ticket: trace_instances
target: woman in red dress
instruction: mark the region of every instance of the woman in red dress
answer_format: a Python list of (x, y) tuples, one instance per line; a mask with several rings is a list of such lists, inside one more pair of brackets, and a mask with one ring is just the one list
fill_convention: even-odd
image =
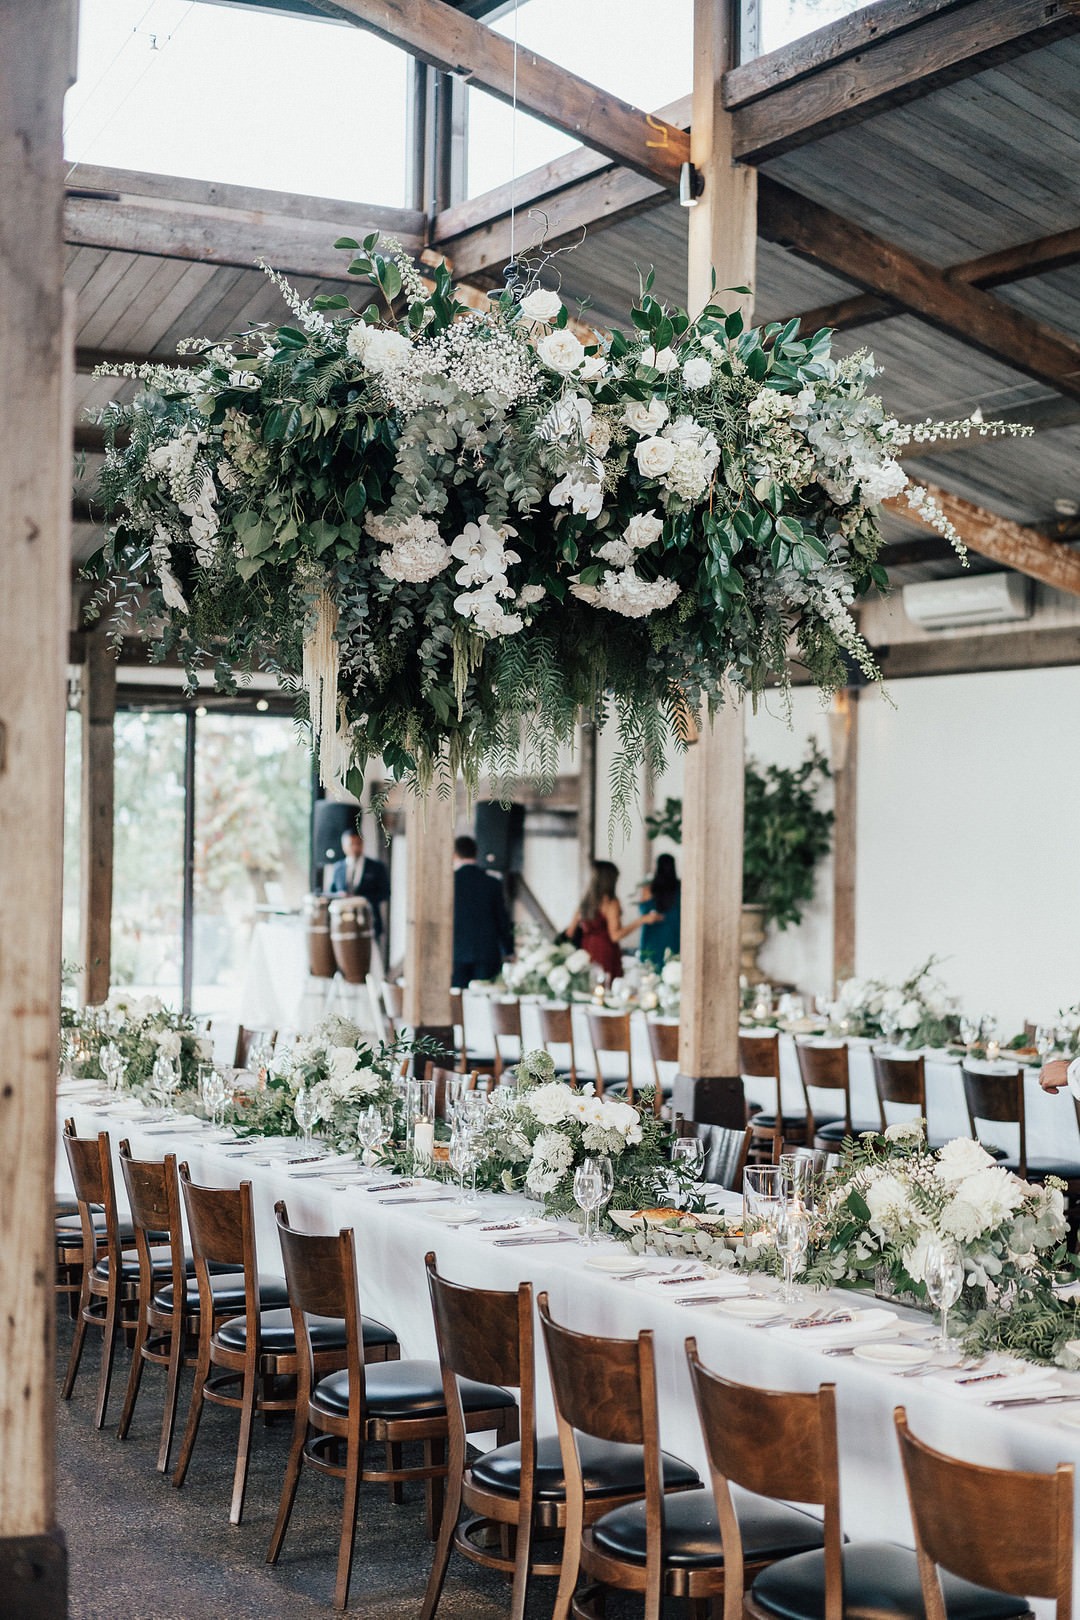
[(623, 925), (620, 903), (616, 895), (619, 876), (618, 868), (611, 861), (593, 860), (591, 881), (567, 932), (602, 970), (609, 980), (620, 975), (622, 971), (621, 939), (641, 926), (641, 917)]

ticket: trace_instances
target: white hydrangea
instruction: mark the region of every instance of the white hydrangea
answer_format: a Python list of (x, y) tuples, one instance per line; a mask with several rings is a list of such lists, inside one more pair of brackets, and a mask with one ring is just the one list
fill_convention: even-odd
[(608, 570), (595, 587), (576, 582), (570, 586), (572, 594), (590, 604), (630, 618), (645, 617), (670, 605), (680, 594), (680, 588), (676, 582), (662, 578), (651, 582), (642, 579), (631, 566), (616, 571)]
[(635, 555), (634, 547), (624, 539), (611, 539), (595, 549), (595, 556), (617, 567), (622, 567), (630, 563)]
[(434, 522), (416, 513), (403, 523), (393, 525), (385, 517), (369, 516), (365, 522), (366, 531), (389, 548), (381, 552), (378, 561), (379, 570), (387, 577), (398, 582), (425, 583), (442, 573), (453, 559), (451, 549), (442, 538)]

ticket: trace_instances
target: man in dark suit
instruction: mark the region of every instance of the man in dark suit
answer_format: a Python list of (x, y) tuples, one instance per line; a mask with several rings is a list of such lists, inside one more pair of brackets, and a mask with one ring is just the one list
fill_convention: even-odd
[(452, 984), (457, 987), (466, 987), (472, 979), (489, 980), (498, 976), (504, 960), (513, 954), (513, 931), (500, 880), (477, 866), (478, 845), (472, 837), (465, 835), (456, 838), (454, 848), (454, 915)]
[(381, 944), (383, 933), (382, 905), (389, 899), (390, 889), (388, 868), (381, 862), (365, 857), (363, 836), (357, 831), (346, 831), (342, 836), (343, 859), (332, 866), (326, 892), (332, 895), (355, 895), (365, 898), (372, 906), (374, 939)]

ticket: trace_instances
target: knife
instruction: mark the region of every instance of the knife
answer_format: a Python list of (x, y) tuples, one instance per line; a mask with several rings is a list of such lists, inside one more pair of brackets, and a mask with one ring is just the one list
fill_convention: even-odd
[(1042, 1396), (1034, 1395), (1026, 1397), (1001, 1398), (985, 1403), (989, 1406), (1001, 1409), (1073, 1402), (1080, 1400), (1080, 1392), (1074, 1393), (1046, 1394)]
[(435, 1202), (452, 1201), (445, 1195), (438, 1195), (434, 1196), (379, 1198), (380, 1205), (418, 1204)]
[(554, 1236), (518, 1237), (495, 1239), (491, 1245), (495, 1247), (538, 1245), (551, 1245), (563, 1243), (578, 1243), (578, 1238), (572, 1234)]

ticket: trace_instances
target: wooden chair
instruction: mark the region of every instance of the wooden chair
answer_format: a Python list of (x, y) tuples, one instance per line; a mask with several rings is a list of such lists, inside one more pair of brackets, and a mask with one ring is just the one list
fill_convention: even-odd
[[(796, 1040), (796, 1050), (806, 1105), (806, 1140), (812, 1146), (829, 1151), (837, 1151), (844, 1138), (878, 1130), (878, 1122), (854, 1122), (851, 1115), (849, 1058), (847, 1044), (820, 1046)], [(826, 1090), (842, 1101), (843, 1113), (840, 1118), (827, 1118), (816, 1113), (810, 1095), (812, 1090)]]
[(272, 1050), (277, 1043), (277, 1031), (265, 1028), (251, 1028), (241, 1025), (238, 1030), (234, 1056), (234, 1068), (246, 1070), (252, 1049), (260, 1043), (268, 1043)]
[(436, 1087), (435, 1098), (435, 1117), (444, 1121), (448, 1119), (447, 1097), (454, 1085), (459, 1085), (466, 1090), (488, 1089), (494, 1076), (481, 1076), (476, 1069), (464, 1075), (461, 1070), (440, 1067), (429, 1061), (425, 1066), (424, 1075), (425, 1080), (434, 1082)]
[[(557, 1073), (566, 1077), (572, 1086), (578, 1087), (578, 1076), (572, 1008), (569, 1004), (540, 1003), (537, 1007), (542, 1047), (554, 1061)], [(566, 1048), (565, 1062), (551, 1048)]]
[[(327, 1236), (302, 1234), (289, 1227), (284, 1204), (277, 1204), (277, 1219), (296, 1341), (300, 1347), (298, 1387), (293, 1437), (277, 1516), (267, 1554), (267, 1563), (278, 1562), (303, 1465), (344, 1480), (345, 1490), (334, 1605), (339, 1611), (347, 1605), (361, 1482), (388, 1482), (397, 1501), (404, 1481), (424, 1480), (427, 1494), (428, 1534), (434, 1539), (440, 1531), (448, 1419), (442, 1379), (438, 1362), (404, 1361), (368, 1366), (358, 1291), (354, 1233), (349, 1229)], [(495, 1429), (500, 1444), (517, 1435), (517, 1406), (507, 1389), (471, 1381), (458, 1387), (468, 1433)], [(329, 1317), (342, 1321), (346, 1335), (345, 1366), (329, 1376), (323, 1376), (311, 1330), (312, 1321)], [(404, 1443), (422, 1444), (422, 1465), (403, 1467), (399, 1450)], [(385, 1467), (373, 1469), (366, 1460), (368, 1446), (385, 1447)]]
[(780, 1040), (779, 1034), (774, 1032), (769, 1034), (739, 1035), (739, 1063), (741, 1076), (767, 1081), (776, 1090), (771, 1113), (766, 1109), (755, 1112), (749, 1120), (752, 1130), (751, 1146), (764, 1151), (764, 1158), (775, 1157), (777, 1141), (781, 1138), (791, 1143), (806, 1141), (807, 1119), (805, 1115), (784, 1114), (782, 1110)]
[[(634, 1093), (633, 1063), (630, 1012), (613, 1011), (588, 1005), (586, 1015), (595, 1070), (595, 1082), (597, 1094), (602, 1095), (606, 1086), (601, 1060), (603, 1055), (615, 1055), (626, 1058), (625, 1094), (628, 1101), (633, 1101)], [(662, 1094), (657, 1092), (655, 1106), (658, 1113), (662, 1105)]]
[[(118, 1219), (109, 1134), (105, 1131), (92, 1138), (77, 1137), (73, 1119), (65, 1121), (63, 1140), (77, 1204), (80, 1226), (80, 1289), (76, 1324), (61, 1398), (70, 1400), (79, 1372), (88, 1326), (102, 1333), (101, 1362), (94, 1425), (99, 1429), (104, 1426), (113, 1369), (117, 1336), (121, 1329), (135, 1330), (138, 1290), (138, 1264), (123, 1259), (120, 1223)], [(101, 1211), (102, 1221), (95, 1221), (95, 1214)]]
[[(1003, 1157), (1000, 1147), (986, 1146), (1009, 1169), (1014, 1171), (1023, 1179), (1038, 1182), (1053, 1174), (1070, 1183), (1080, 1183), (1080, 1161), (1042, 1157), (1035, 1161), (1028, 1158), (1026, 1132), (1025, 1075), (1022, 1068), (1000, 1073), (983, 1073), (963, 1065), (962, 1072), (965, 1097), (972, 1136), (981, 1141), (978, 1122), (1005, 1123), (1018, 1126), (1019, 1150), (1017, 1157)], [(1074, 1203), (1080, 1188), (1070, 1185), (1067, 1194), (1068, 1203)]]
[[(494, 1036), (494, 1057), (496, 1078), (500, 1078), (505, 1062), (516, 1063), (524, 1052), (520, 1000), (515, 997), (493, 997), (489, 1003)], [(515, 1040), (517, 1049), (511, 1053), (508, 1060), (504, 1055), (501, 1044), (503, 1040)]]
[(663, 1085), (659, 1064), (677, 1065), (679, 1061), (679, 1020), (660, 1018), (654, 1015), (649, 1015), (645, 1018), (653, 1069), (654, 1081), (658, 1094), (663, 1092)]
[[(54, 1230), (56, 1275), (54, 1290), (57, 1296), (66, 1302), (68, 1315), (72, 1321), (78, 1321), (84, 1264), (93, 1265), (98, 1257), (96, 1251), (86, 1262), (82, 1224), (77, 1199), (58, 1198), (55, 1202)], [(91, 1206), (91, 1220), (95, 1235), (95, 1247), (104, 1242), (105, 1228), (104, 1210)], [(118, 1238), (122, 1250), (134, 1250), (134, 1232), (128, 1220), (120, 1219), (118, 1223)], [(65, 1128), (74, 1133), (74, 1121), (65, 1121)]]
[[(712, 1501), (698, 1489), (695, 1471), (660, 1450), (653, 1334), (647, 1330), (630, 1340), (601, 1338), (579, 1333), (553, 1322), (544, 1292), (537, 1300), (553, 1388), (563, 1468), (567, 1484), (567, 1521), (559, 1585), (552, 1620), (602, 1615), (606, 1587), (643, 1595), (646, 1620), (659, 1620), (665, 1596), (688, 1598), (692, 1617), (704, 1616), (707, 1602), (724, 1591), (723, 1553)], [(643, 1498), (615, 1508), (587, 1522), (584, 1509), (587, 1499), (585, 1435), (612, 1445), (643, 1447), (645, 1480)], [(801, 1545), (813, 1545), (814, 1522), (794, 1514), (810, 1526)], [(582, 1572), (590, 1584), (574, 1595)]]
[(904, 1407), (897, 1407), (894, 1414), (915, 1536), (915, 1543), (927, 1620), (946, 1620), (946, 1606), (938, 1567), (977, 1585), (988, 1583), (998, 1592), (1055, 1601), (1057, 1620), (1070, 1620), (1072, 1600), (1074, 1465), (1061, 1463), (1052, 1474), (984, 1467), (957, 1460), (930, 1448), (910, 1433)]
[(477, 1070), (482, 1074), (496, 1075), (498, 1071), (498, 1053), (479, 1052), (469, 1044), (467, 1034), (464, 995), (460, 988), (450, 988), (451, 1021), (454, 1027), (459, 1060), (458, 1067), (461, 1073)]
[[(724, 1379), (701, 1364), (693, 1337), (685, 1345), (705, 1443), (729, 1579), (724, 1598), (724, 1620), (842, 1620), (845, 1615), (889, 1615), (891, 1620), (925, 1620), (917, 1557), (911, 1550), (883, 1541), (845, 1543), (841, 1525), (835, 1385), (824, 1384), (814, 1393), (788, 1393), (750, 1387)], [(750, 1533), (749, 1503), (798, 1501), (824, 1510), (801, 1549), (794, 1524), (792, 1541), (785, 1549), (774, 1545), (765, 1567), (761, 1569), (761, 1547)], [(1025, 1605), (946, 1578), (946, 1606), (967, 1620), (1019, 1620)]]
[(743, 1184), (743, 1173), (749, 1158), (753, 1135), (752, 1124), (743, 1130), (695, 1122), (695, 1134), (703, 1141), (705, 1148), (704, 1181), (741, 1194)]
[[(237, 1189), (205, 1188), (192, 1183), (187, 1164), (181, 1164), (179, 1172), (194, 1260), (199, 1330), (194, 1382), (189, 1412), (173, 1482), (179, 1489), (185, 1482), (206, 1401), (239, 1411), (240, 1423), (229, 1522), (241, 1523), (255, 1415), (295, 1411), (295, 1395), (276, 1391), (277, 1378), (296, 1378), (300, 1363), (284, 1280), (258, 1274), (251, 1182), (243, 1181)], [(344, 1325), (331, 1321), (320, 1325), (317, 1338), (321, 1370), (327, 1372), (344, 1365), (346, 1345)], [(216, 1262), (241, 1276), (242, 1296), (233, 1298), (232, 1313), (222, 1322), (223, 1301), (215, 1292), (209, 1266)], [(161, 1309), (174, 1304), (172, 1287), (156, 1295)]]
[[(472, 1561), (512, 1576), (511, 1620), (523, 1620), (531, 1575), (559, 1575), (560, 1559), (534, 1557), (534, 1541), (556, 1537), (566, 1526), (567, 1495), (558, 1435), (535, 1437), (535, 1366), (531, 1284), (523, 1283), (514, 1291), (487, 1291), (449, 1282), (438, 1275), (435, 1254), (428, 1253), (427, 1266), (450, 1425), (450, 1467), (447, 1504), (420, 1620), (433, 1620), (451, 1552), (456, 1549)], [(590, 1523), (620, 1503), (639, 1498), (645, 1489), (646, 1457), (643, 1447), (614, 1445), (581, 1436), (579, 1442), (588, 1484), (582, 1507), (584, 1523)], [(521, 1440), (480, 1455), (469, 1465), (466, 1453), (467, 1434), (458, 1394), (461, 1380), (478, 1378), (520, 1389)], [(697, 1476), (674, 1458), (663, 1460), (670, 1488), (692, 1488)], [(500, 1527), (504, 1538), (500, 1554), (488, 1550), (479, 1539), (492, 1524)], [(462, 1505), (472, 1516), (457, 1523)]]

